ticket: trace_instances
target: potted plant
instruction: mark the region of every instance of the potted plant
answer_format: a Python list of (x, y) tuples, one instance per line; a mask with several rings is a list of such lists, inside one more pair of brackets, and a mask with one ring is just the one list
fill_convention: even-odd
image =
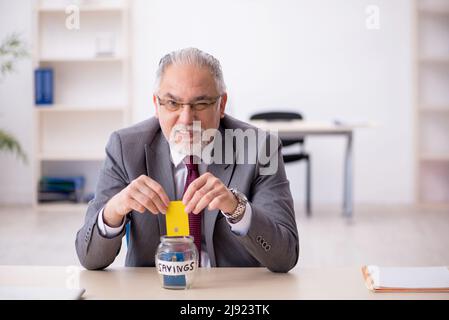
[[(20, 35), (17, 33), (13, 33), (5, 38), (0, 45), (0, 83), (3, 81), (7, 74), (14, 72), (16, 63), (21, 59), (28, 57), (28, 54), (25, 43), (20, 39)], [(27, 158), (19, 142), (10, 134), (0, 128), (0, 152), (10, 152), (14, 153), (25, 162), (27, 162)]]

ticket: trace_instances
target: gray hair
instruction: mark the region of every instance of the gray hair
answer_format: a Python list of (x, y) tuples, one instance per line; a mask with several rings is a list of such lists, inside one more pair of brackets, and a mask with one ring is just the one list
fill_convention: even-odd
[(156, 93), (159, 90), (162, 78), (167, 67), (173, 64), (185, 64), (192, 65), (200, 67), (208, 67), (215, 80), (217, 89), (221, 95), (226, 92), (226, 88), (220, 63), (216, 58), (211, 55), (196, 48), (190, 48), (186, 48), (172, 52), (167, 54), (160, 60), (158, 68), (156, 74), (155, 86), (154, 88)]

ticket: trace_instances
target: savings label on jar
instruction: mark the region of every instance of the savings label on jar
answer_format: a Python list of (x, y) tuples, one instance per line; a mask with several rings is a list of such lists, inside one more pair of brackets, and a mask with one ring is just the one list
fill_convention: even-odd
[(175, 276), (180, 275), (186, 275), (195, 271), (197, 267), (196, 261), (195, 260), (185, 261), (169, 261), (159, 260), (158, 258), (157, 263), (158, 272), (163, 275)]
[(161, 236), (161, 241), (158, 247), (155, 257), (155, 267), (160, 277), (159, 278), (163, 287), (169, 289), (187, 289), (191, 287), (193, 283), (199, 265), (198, 260), (198, 252), (193, 240), (193, 236)]

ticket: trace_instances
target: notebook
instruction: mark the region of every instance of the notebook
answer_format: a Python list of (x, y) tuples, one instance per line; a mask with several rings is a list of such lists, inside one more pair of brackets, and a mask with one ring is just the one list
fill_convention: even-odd
[(449, 292), (449, 268), (444, 266), (440, 267), (381, 267), (372, 265), (362, 266), (362, 272), (367, 288), (375, 292)]

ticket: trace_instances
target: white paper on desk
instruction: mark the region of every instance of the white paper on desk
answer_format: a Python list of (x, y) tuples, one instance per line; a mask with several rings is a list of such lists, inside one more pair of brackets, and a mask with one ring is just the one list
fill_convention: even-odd
[(15, 286), (0, 286), (0, 300), (77, 300), (81, 298), (85, 291), (83, 288), (79, 289), (69, 289), (60, 287), (56, 288), (46, 287), (37, 287)]
[(435, 289), (442, 288), (449, 288), (449, 269), (446, 267), (388, 267), (368, 266), (368, 270), (374, 283), (374, 286), (378, 288), (402, 288), (406, 289), (421, 288)]

